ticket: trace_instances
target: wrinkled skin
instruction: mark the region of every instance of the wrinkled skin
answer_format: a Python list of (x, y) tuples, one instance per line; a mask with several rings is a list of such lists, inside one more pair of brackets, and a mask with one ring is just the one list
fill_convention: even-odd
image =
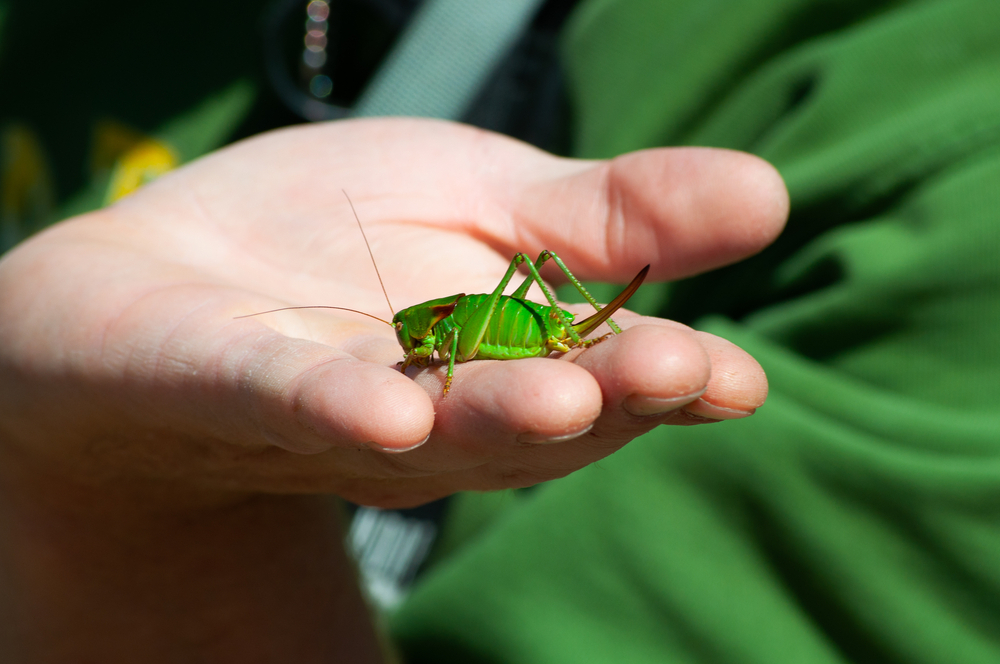
[[(766, 378), (756, 361), (730, 343), (672, 322), (617, 313), (625, 333), (563, 358), (458, 364), (450, 393), (442, 399), (444, 366), (395, 371), (402, 354), (391, 327), (353, 313), (297, 310), (239, 319), (233, 317), (288, 305), (327, 304), (392, 317), (342, 188), (358, 209), (395, 310), (450, 293), (492, 291), (515, 252), (556, 251), (581, 279), (627, 282), (645, 263), (652, 263), (649, 281), (675, 279), (733, 262), (762, 249), (780, 232), (787, 213), (787, 193), (772, 167), (747, 154), (705, 149), (653, 149), (602, 163), (559, 159), (503, 137), (448, 123), (416, 120), (366, 120), (299, 127), (270, 133), (230, 147), (173, 172), (108, 209), (64, 222), (21, 245), (0, 262), (0, 462), (8, 524), (45, 522), (73, 506), (73, 523), (94, 533), (94, 520), (127, 531), (171, 526), (150, 514), (207, 518), (221, 534), (232, 524), (219, 510), (279, 509), (297, 517), (315, 508), (310, 496), (324, 493), (379, 506), (414, 505), (458, 491), (519, 487), (562, 476), (604, 457), (653, 427), (749, 416), (766, 399)], [(110, 560), (118, 554), (106, 551), (107, 538), (94, 537), (95, 557)], [(168, 535), (183, 550), (184, 533)]]

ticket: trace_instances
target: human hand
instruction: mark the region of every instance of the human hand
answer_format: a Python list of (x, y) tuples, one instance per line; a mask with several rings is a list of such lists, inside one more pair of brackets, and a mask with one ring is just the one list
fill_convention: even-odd
[(60, 224), (11, 252), (0, 264), (0, 424), (4, 438), (17, 452), (90, 484), (139, 480), (144, 486), (183, 487), (185, 494), (334, 493), (356, 502), (384, 506), (412, 505), (458, 491), (524, 486), (561, 476), (603, 457), (655, 426), (750, 415), (766, 396), (766, 377), (753, 359), (724, 340), (664, 320), (615, 315), (626, 331), (568, 358), (458, 364), (452, 390), (442, 398), (443, 366), (401, 374), (392, 367), (403, 357), (390, 327), (348, 312), (298, 311), (234, 320), (235, 316), (290, 305), (335, 305), (389, 318), (390, 313), (342, 189), (351, 194), (393, 304), (397, 309), (458, 292), (491, 292), (514, 254), (554, 250), (580, 278), (625, 282), (645, 263), (653, 263), (649, 279), (674, 279), (733, 262), (764, 248), (781, 230), (787, 213), (787, 193), (773, 168), (746, 154), (704, 149), (651, 150), (600, 163), (559, 159), (500, 136), (449, 123), (399, 119), (338, 122), (283, 130), (237, 144), (180, 169), (107, 209)]

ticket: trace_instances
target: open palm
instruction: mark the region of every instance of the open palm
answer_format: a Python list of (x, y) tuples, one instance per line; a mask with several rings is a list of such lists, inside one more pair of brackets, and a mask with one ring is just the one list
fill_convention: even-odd
[(628, 281), (645, 263), (653, 263), (649, 279), (672, 279), (726, 264), (758, 251), (781, 231), (788, 199), (775, 171), (754, 157), (720, 150), (651, 150), (600, 163), (558, 159), (503, 137), (448, 123), (401, 119), (340, 122), (277, 131), (227, 148), (164, 177), (111, 208), (60, 224), (11, 252), (0, 265), (0, 381), (5, 439), (20, 452), (96, 483), (128, 479), (219, 492), (324, 492), (376, 505), (413, 505), (459, 490), (524, 486), (568, 473), (610, 453), (654, 426), (750, 415), (766, 396), (766, 379), (754, 360), (727, 342), (667, 321), (618, 315), (626, 332), (562, 361), (473, 362), (458, 366), (451, 392), (442, 398), (443, 368), (398, 373), (393, 367), (403, 356), (388, 326), (360, 315), (326, 310), (284, 312), (236, 320), (241, 315), (291, 305), (332, 305), (392, 317), (343, 189), (350, 195), (366, 231), (392, 305), (397, 309), (439, 296), (492, 291), (515, 252), (556, 251), (582, 279)]

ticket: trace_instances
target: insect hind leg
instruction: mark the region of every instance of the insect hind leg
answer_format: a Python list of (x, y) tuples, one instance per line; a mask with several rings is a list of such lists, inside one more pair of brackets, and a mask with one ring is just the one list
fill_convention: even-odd
[(536, 283), (542, 291), (552, 309), (551, 316), (555, 318), (565, 330), (576, 346), (581, 342), (581, 338), (572, 326), (572, 320), (566, 317), (551, 291), (545, 284), (539, 272), (539, 268), (550, 259), (555, 260), (562, 270), (578, 285), (579, 282), (568, 270), (559, 258), (552, 252), (548, 250), (543, 250), (534, 263), (530, 262), (525, 254), (517, 254), (524, 257), (523, 261), (529, 269), (529, 275), (521, 285), (512, 293), (511, 297), (523, 299), (532, 283)]
[[(568, 268), (559, 256), (550, 250), (543, 250), (533, 264), (528, 264), (530, 274), (512, 295), (513, 297), (524, 298), (533, 281), (538, 284), (545, 294), (551, 306), (558, 308), (554, 298), (541, 280), (539, 270), (545, 262), (551, 259), (555, 263), (585, 300), (592, 305), (597, 312), (601, 311), (602, 307)], [(606, 322), (615, 334), (621, 333), (620, 327), (609, 317)], [(569, 330), (570, 336), (577, 342), (575, 331)]]

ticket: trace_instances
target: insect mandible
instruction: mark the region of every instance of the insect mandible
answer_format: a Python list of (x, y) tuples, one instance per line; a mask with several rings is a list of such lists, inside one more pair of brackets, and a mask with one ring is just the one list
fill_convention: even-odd
[[(431, 363), (434, 352), (448, 363), (443, 395), (450, 390), (456, 363), (485, 359), (507, 360), (547, 356), (554, 352), (566, 352), (574, 348), (585, 348), (622, 331), (609, 317), (626, 303), (639, 288), (651, 267), (646, 265), (611, 302), (602, 308), (555, 253), (544, 249), (533, 263), (525, 253), (516, 253), (503, 277), (492, 293), (470, 295), (462, 293), (427, 301), (401, 310), (394, 315), (391, 323), (368, 313), (342, 307), (320, 305), (287, 307), (236, 317), (241, 318), (288, 310), (320, 308), (352, 311), (391, 325), (405, 354), (399, 370), (404, 371), (410, 366), (426, 367)], [(596, 313), (578, 323), (573, 322), (575, 315), (560, 307), (539, 274), (539, 268), (551, 259), (578, 291), (595, 308)], [(358, 215), (349, 196), (344, 191), (370, 254), (388, 304), (393, 310)], [(511, 295), (502, 294), (522, 263), (530, 273)], [(550, 305), (543, 305), (524, 299), (533, 282), (540, 287)], [(585, 338), (606, 320), (613, 332), (594, 339)]]

